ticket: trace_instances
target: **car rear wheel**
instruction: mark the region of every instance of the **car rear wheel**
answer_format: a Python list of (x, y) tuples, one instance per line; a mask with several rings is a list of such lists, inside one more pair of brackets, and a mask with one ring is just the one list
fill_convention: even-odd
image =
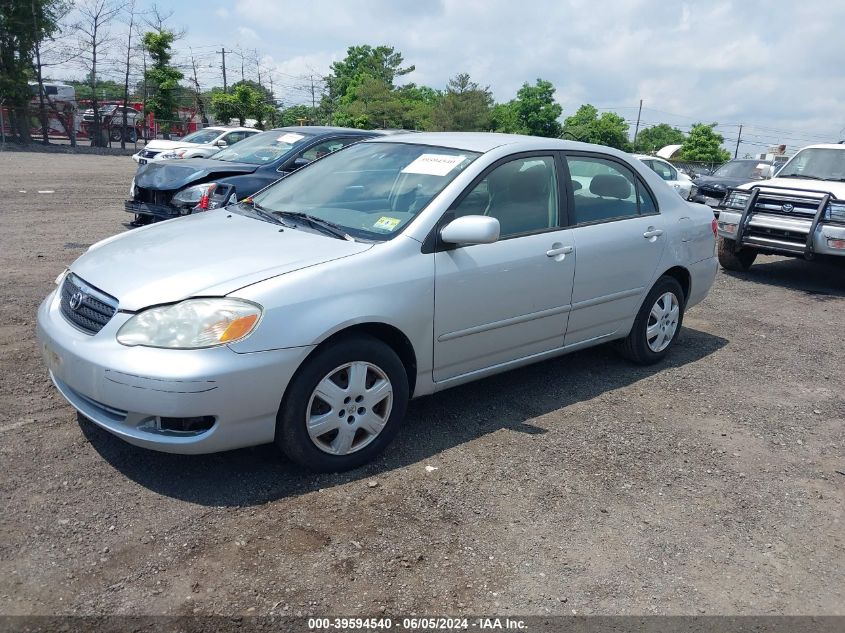
[(738, 249), (735, 241), (720, 237), (718, 247), (718, 258), (721, 265), (724, 269), (732, 271), (747, 271), (756, 259), (757, 253), (755, 250), (746, 248), (742, 249)]
[(385, 449), (395, 435), (406, 411), (409, 397), (408, 378), (402, 362), (393, 350), (378, 339), (362, 335), (339, 340), (318, 351), (304, 363), (290, 384), (277, 416), (276, 443), (290, 459), (311, 470), (323, 472), (336, 472), (355, 468), (371, 460)]
[(621, 351), (624, 356), (635, 363), (646, 365), (656, 363), (665, 357), (676, 340), (681, 328), (683, 318), (685, 297), (680, 283), (674, 277), (662, 276), (655, 284), (647, 296), (638, 313), (631, 331), (621, 343)]

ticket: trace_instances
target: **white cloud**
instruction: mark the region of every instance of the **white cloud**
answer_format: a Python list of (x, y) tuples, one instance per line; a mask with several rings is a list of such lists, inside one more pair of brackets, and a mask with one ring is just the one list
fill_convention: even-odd
[(776, 142), (778, 134), (752, 128), (779, 128), (793, 132), (792, 147), (811, 140), (816, 133), (836, 136), (845, 125), (845, 114), (839, 104), (845, 100), (840, 25), (845, 23), (845, 4), (836, 0), (786, 4), (760, 0), (674, 3), (663, 0), (636, 0), (605, 2), (598, 0), (536, 0), (527, 3), (508, 0), (358, 0), (352, 3), (329, 0), (233, 0), (229, 16), (243, 26), (235, 30), (236, 44), (261, 51), (278, 74), (279, 96), (286, 100), (300, 100), (295, 77), (313, 72), (326, 73), (331, 62), (344, 57), (347, 46), (364, 43), (393, 45), (417, 70), (403, 79), (442, 88), (457, 72), (467, 72), (480, 84), (489, 85), (498, 101), (512, 98), (522, 83), (541, 77), (553, 82), (566, 116), (586, 101), (603, 108), (614, 107), (627, 118), (634, 118), (639, 98), (644, 100), (643, 121), (688, 125), (697, 120), (746, 125), (747, 139), (753, 142)]

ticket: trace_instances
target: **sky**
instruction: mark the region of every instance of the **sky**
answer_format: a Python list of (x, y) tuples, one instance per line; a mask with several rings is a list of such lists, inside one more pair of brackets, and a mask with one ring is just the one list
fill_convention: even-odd
[[(307, 75), (325, 76), (332, 62), (344, 58), (347, 47), (357, 44), (391, 45), (417, 68), (401, 80), (443, 89), (451, 76), (467, 71), (475, 82), (489, 87), (498, 102), (512, 99), (521, 85), (542, 78), (553, 82), (566, 117), (584, 103), (616, 112), (635, 125), (639, 101), (643, 100), (641, 127), (665, 121), (686, 131), (695, 121), (717, 122), (731, 150), (743, 125), (740, 155), (763, 152), (769, 144), (785, 143), (791, 151), (814, 142), (835, 142), (845, 137), (845, 44), (842, 39), (845, 5), (841, 0), (768, 1), (578, 0), (374, 0), (174, 0), (158, 7), (174, 10), (168, 24), (187, 33), (178, 44), (183, 59), (194, 53), (203, 90), (222, 83), (220, 47), (237, 52), (226, 56), (229, 83), (240, 79), (242, 57), (246, 79), (256, 79), (259, 65), (265, 85), (272, 78), (276, 95), (285, 104), (310, 102)], [(138, 0), (148, 8), (152, 0)]]

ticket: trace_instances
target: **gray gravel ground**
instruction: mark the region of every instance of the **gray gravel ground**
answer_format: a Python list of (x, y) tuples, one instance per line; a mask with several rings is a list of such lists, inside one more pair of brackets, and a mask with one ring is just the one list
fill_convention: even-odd
[(845, 267), (763, 257), (747, 275), (719, 274), (709, 299), (688, 313), (682, 337), (665, 365), (633, 367), (605, 347), (574, 354), (413, 402), (401, 436), (379, 462), (351, 474), (317, 476), (300, 471), (267, 446), (198, 458), (166, 455), (133, 448), (77, 417), (50, 385), (34, 339), (34, 314), (59, 272), (93, 242), (127, 228), (122, 203), (135, 166), (129, 158), (0, 152), (0, 573), (0, 613), (7, 614), (472, 614), (628, 614), (844, 614), (845, 380)]

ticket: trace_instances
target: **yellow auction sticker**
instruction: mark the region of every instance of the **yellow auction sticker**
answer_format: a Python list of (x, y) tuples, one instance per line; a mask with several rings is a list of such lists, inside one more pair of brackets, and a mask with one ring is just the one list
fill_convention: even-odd
[(373, 226), (377, 229), (381, 229), (391, 231), (395, 229), (399, 225), (401, 221), (400, 219), (384, 216), (382, 216), (377, 220)]

